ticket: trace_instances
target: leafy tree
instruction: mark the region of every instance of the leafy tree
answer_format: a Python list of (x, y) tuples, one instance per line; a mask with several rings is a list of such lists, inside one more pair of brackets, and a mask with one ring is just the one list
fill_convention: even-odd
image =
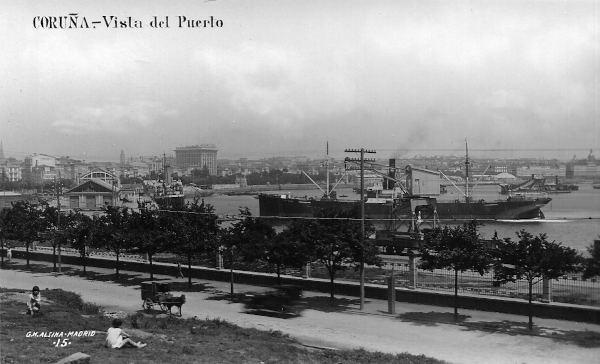
[(271, 225), (267, 224), (262, 220), (253, 218), (250, 211), (247, 207), (239, 210), (242, 219), (233, 225), (233, 233), (237, 239), (236, 243), (244, 261), (253, 262), (260, 260), (266, 260), (267, 258), (265, 254), (267, 247), (271, 245), (276, 236), (275, 230)]
[(234, 293), (234, 275), (233, 271), (234, 265), (238, 251), (238, 247), (243, 243), (243, 238), (240, 234), (240, 231), (234, 225), (229, 227), (220, 229), (220, 230), (217, 236), (218, 248), (225, 258), (228, 263), (230, 270), (230, 294), (233, 295)]
[(10, 207), (6, 209), (7, 212), (3, 215), (4, 235), (9, 239), (13, 239), (24, 243), (26, 250), (26, 263), (28, 270), (30, 266), (29, 249), (32, 244), (40, 238), (40, 233), (43, 229), (42, 210), (39, 205), (35, 205), (28, 201), (17, 201), (12, 203)]
[[(237, 258), (247, 262), (253, 262), (262, 261), (268, 264), (275, 266), (279, 285), (281, 278), (281, 270), (284, 265), (291, 266), (300, 266), (308, 260), (302, 253), (303, 249), (297, 243), (292, 240), (284, 239), (282, 234), (277, 234), (274, 228), (260, 219), (252, 217), (250, 210), (247, 208), (239, 210), (243, 218), (236, 223), (228, 230), (224, 231), (222, 243), (229, 261), (231, 273), (233, 270), (233, 266)], [(231, 291), (233, 294), (233, 274), (231, 280)]]
[(172, 224), (169, 218), (173, 216), (167, 213), (162, 213), (157, 209), (151, 208), (148, 203), (141, 206), (139, 212), (133, 212), (131, 216), (131, 243), (139, 252), (147, 254), (149, 262), (150, 280), (154, 279), (153, 274), (153, 256), (165, 250), (169, 241), (171, 241), (174, 234), (169, 228)]
[(39, 205), (42, 209), (40, 219), (40, 232), (39, 234), (40, 240), (45, 240), (51, 243), (53, 250), (53, 271), (57, 270), (56, 250), (66, 243), (65, 236), (59, 229), (59, 212), (57, 207), (51, 206), (46, 202), (43, 202)]
[[(192, 202), (188, 202), (177, 210), (174, 209), (165, 213), (173, 214), (172, 220), (171, 231), (175, 232), (173, 241), (174, 245), (172, 249), (187, 256), (188, 263), (188, 267), (191, 273), (191, 265), (192, 257), (199, 255), (201, 252), (209, 250), (214, 246), (216, 237), (219, 230), (219, 224), (217, 217), (214, 213), (214, 208), (209, 204), (205, 204), (203, 200), (196, 199)], [(191, 290), (192, 283), (191, 280), (191, 274), (188, 274), (188, 286)]]
[(86, 259), (88, 254), (88, 250), (93, 244), (93, 235), (95, 228), (95, 220), (92, 218), (80, 212), (73, 213), (71, 212), (66, 220), (67, 222), (63, 227), (63, 231), (67, 236), (67, 240), (71, 242), (71, 247), (78, 250), (80, 257), (81, 264), (83, 268), (83, 274), (86, 275)]
[(330, 210), (316, 211), (315, 215), (316, 219), (309, 219), (297, 220), (288, 225), (289, 237), (303, 246), (306, 246), (311, 253), (312, 259), (324, 265), (328, 272), (330, 279), (330, 302), (334, 303), (334, 282), (336, 273), (354, 265), (361, 264), (361, 256), (363, 264), (377, 263), (377, 257), (370, 254), (376, 250), (370, 248), (366, 249), (365, 243), (362, 239), (360, 223), (356, 218), (356, 211)]
[(587, 247), (587, 250), (590, 255), (590, 258), (587, 258), (585, 262), (585, 269), (582, 277), (586, 279), (595, 276), (600, 276), (600, 240), (595, 240), (593, 244)]
[[(5, 239), (6, 229), (5, 222), (6, 216), (8, 212), (8, 209), (0, 209), (0, 248), (3, 249), (5, 248)], [(3, 267), (4, 263), (4, 255), (0, 254), (1, 264)]]
[(458, 318), (458, 272), (475, 271), (482, 275), (488, 270), (492, 262), (490, 250), (485, 247), (484, 242), (479, 235), (477, 231), (478, 223), (474, 220), (463, 225), (452, 228), (448, 226), (439, 227), (425, 234), (425, 241), (423, 247), (420, 249), (421, 257), (419, 268), (432, 271), (435, 269), (452, 269), (454, 272), (454, 315), (456, 321)]
[(301, 268), (309, 262), (311, 254), (307, 246), (300, 241), (292, 238), (291, 236), (291, 232), (286, 228), (272, 239), (266, 240), (265, 255), (264, 259), (269, 263), (275, 266), (277, 277), (277, 283), (281, 285), (281, 272), (284, 267)]
[(73, 223), (65, 228), (71, 233), (71, 246), (79, 251), (79, 256), (81, 260), (81, 264), (83, 267), (83, 275), (87, 274), (86, 269), (86, 260), (89, 253), (88, 249), (95, 246), (94, 241), (94, 233), (96, 229), (97, 218), (92, 218), (77, 211), (69, 221)]
[(508, 282), (524, 279), (528, 282), (529, 320), (529, 330), (533, 330), (532, 286), (544, 278), (551, 279), (556, 279), (567, 273), (577, 271), (581, 260), (579, 253), (574, 249), (563, 246), (559, 243), (548, 242), (546, 234), (533, 235), (523, 229), (516, 233), (520, 241), (514, 242), (509, 238), (504, 239), (503, 243), (499, 244), (498, 259), (494, 267), (494, 274), (495, 286)]
[(99, 243), (110, 251), (116, 252), (116, 279), (119, 279), (119, 259), (120, 253), (130, 247), (129, 240), (131, 233), (130, 223), (131, 213), (127, 207), (123, 208), (115, 206), (107, 205), (106, 208), (105, 214), (98, 219), (95, 231), (95, 237)]
[(204, 164), (200, 173), (200, 177), (203, 178), (208, 178), (210, 176), (210, 172), (208, 166), (205, 164)]
[(9, 181), (5, 180), (1, 182), (0, 183), (0, 188), (1, 190), (10, 191), (16, 191), (21, 189), (22, 182), (18, 181)]
[(234, 295), (234, 276), (233, 271), (236, 260), (253, 261), (264, 259), (264, 251), (266, 244), (266, 240), (274, 239), (275, 233), (273, 228), (253, 218), (249, 209), (245, 208), (239, 210), (240, 214), (242, 218), (231, 226), (220, 231), (218, 237), (219, 248), (228, 263), (230, 270), (230, 294)]
[[(351, 229), (347, 231), (348, 236), (347, 238), (349, 243), (350, 243), (356, 270), (360, 271), (360, 309), (362, 310), (364, 307), (365, 292), (364, 287), (365, 273), (364, 269), (366, 264), (380, 266), (382, 265), (382, 261), (379, 255), (379, 247), (367, 238), (376, 231), (375, 229), (369, 221), (365, 221), (364, 235), (361, 230)], [(356, 221), (353, 222), (356, 226)]]

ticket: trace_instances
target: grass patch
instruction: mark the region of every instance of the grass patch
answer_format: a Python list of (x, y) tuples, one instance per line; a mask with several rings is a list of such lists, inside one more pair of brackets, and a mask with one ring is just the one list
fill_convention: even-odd
[[(280, 331), (264, 331), (242, 328), (218, 318), (196, 318), (184, 319), (151, 315), (140, 312), (125, 318), (122, 328), (132, 335), (133, 339), (149, 343), (144, 349), (108, 349), (104, 347), (105, 332), (111, 325), (112, 318), (103, 316), (99, 307), (83, 301), (78, 294), (61, 290), (42, 290), (42, 314), (38, 316), (26, 315), (25, 301), (29, 292), (25, 290), (0, 289), (0, 344), (2, 348), (0, 355), (0, 363), (53, 363), (75, 352), (82, 352), (92, 356), (92, 362), (121, 363), (322, 363), (424, 364), (441, 364), (447, 362), (423, 356), (417, 356), (405, 353), (394, 355), (362, 350), (340, 351), (311, 349), (304, 347)], [(31, 332), (44, 333), (63, 333), (62, 339), (69, 339), (64, 347), (56, 345), (58, 337), (32, 337)], [(68, 336), (69, 332), (88, 331), (88, 336)]]

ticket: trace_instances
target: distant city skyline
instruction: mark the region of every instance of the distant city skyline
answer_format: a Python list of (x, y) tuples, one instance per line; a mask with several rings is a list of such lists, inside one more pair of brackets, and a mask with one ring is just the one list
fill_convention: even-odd
[[(219, 158), (266, 158), (272, 156), (302, 156), (324, 158), (327, 139), (334, 159), (346, 157), (345, 148), (377, 149), (377, 158), (440, 154), (462, 156), (466, 137), (473, 158), (542, 158), (569, 161), (574, 155), (584, 159), (591, 149), (600, 154), (600, 4), (596, 1), (423, 1), (293, 0), (240, 2), (183, 0), (179, 2), (118, 0), (79, 3), (63, 0), (0, 3), (3, 52), (0, 62), (0, 133), (6, 155), (21, 159), (31, 153), (68, 156), (88, 161), (118, 161), (121, 148), (128, 156), (173, 154), (176, 147), (214, 142), (219, 149)], [(50, 29), (35, 19), (65, 16), (99, 22), (96, 28)], [(180, 15), (194, 20), (213, 19), (223, 22), (203, 28), (179, 27), (176, 21)], [(106, 27), (103, 17), (140, 20), (141, 28)], [(154, 29), (150, 22), (154, 17), (171, 19), (170, 28)]]
[[(572, 160), (574, 156), (578, 159), (584, 159), (588, 157), (591, 149), (581, 148), (574, 150), (570, 150), (574, 153), (565, 159), (541, 156), (535, 153), (560, 152), (550, 149), (543, 149), (539, 150), (531, 149), (521, 150), (517, 149), (509, 150), (501, 150), (475, 149), (469, 148), (470, 158), (493, 159), (527, 159), (531, 158), (541, 160), (551, 160), (555, 159), (561, 162), (567, 162)], [(369, 156), (378, 159), (388, 159), (392, 158), (401, 159), (408, 159), (418, 156), (430, 157), (437, 156), (449, 156), (461, 157), (465, 155), (464, 145), (462, 150), (452, 149), (413, 150), (409, 151), (403, 150), (374, 150), (378, 153)], [(160, 158), (164, 154), (131, 154), (126, 150), (120, 149), (114, 153), (105, 157), (99, 156), (93, 156), (84, 154), (80, 155), (70, 155), (63, 153), (53, 154), (41, 152), (19, 153), (23, 156), (13, 155), (4, 151), (6, 157), (14, 157), (21, 160), (27, 156), (35, 154), (44, 154), (56, 157), (68, 157), (89, 162), (110, 162), (121, 163), (121, 150), (125, 155), (126, 160), (131, 158), (156, 156)], [(255, 159), (264, 159), (282, 157), (288, 158), (297, 157), (305, 157), (313, 159), (324, 159), (326, 155), (325, 150), (319, 151), (292, 151), (286, 154), (269, 154), (259, 155), (230, 153), (219, 150), (217, 155), (217, 159), (226, 159), (237, 160), (242, 158)], [(352, 157), (353, 153), (345, 152), (344, 149), (330, 149), (330, 158), (338, 159), (342, 160), (346, 157)], [(166, 155), (172, 157), (176, 156), (173, 149), (171, 152), (165, 151)], [(569, 151), (561, 151), (562, 154), (569, 155)], [(592, 149), (591, 151), (596, 154)]]

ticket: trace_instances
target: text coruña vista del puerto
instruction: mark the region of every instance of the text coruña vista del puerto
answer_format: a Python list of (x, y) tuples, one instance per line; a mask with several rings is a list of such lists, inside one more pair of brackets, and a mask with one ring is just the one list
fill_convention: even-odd
[(111, 15), (106, 15), (96, 18), (88, 18), (77, 13), (69, 13), (68, 15), (62, 16), (35, 16), (32, 21), (34, 29), (85, 29), (106, 28), (110, 29), (143, 28), (222, 28), (224, 24), (222, 19), (217, 19), (212, 16), (201, 18), (195, 18), (184, 16), (176, 16), (172, 17), (166, 16), (154, 16), (149, 20), (143, 21), (130, 16), (122, 17)]

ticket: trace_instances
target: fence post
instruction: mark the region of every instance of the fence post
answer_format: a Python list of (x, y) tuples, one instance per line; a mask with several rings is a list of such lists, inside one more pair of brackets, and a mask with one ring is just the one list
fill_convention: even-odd
[(545, 276), (544, 276), (542, 281), (543, 285), (542, 298), (541, 302), (545, 303), (549, 303), (552, 299), (551, 294), (552, 296), (552, 284), (550, 280)]
[(222, 250), (220, 247), (217, 251), (216, 262), (216, 269), (223, 269), (223, 261)]
[(409, 255), (409, 289), (415, 289), (417, 285), (417, 273), (415, 256), (413, 255)]
[(302, 270), (301, 276), (306, 279), (310, 277), (310, 270), (311, 268), (310, 263), (307, 263)]
[(396, 295), (395, 279), (394, 274), (394, 264), (392, 261), (392, 268), (390, 276), (388, 278), (388, 313), (393, 314), (397, 313), (395, 309)]

